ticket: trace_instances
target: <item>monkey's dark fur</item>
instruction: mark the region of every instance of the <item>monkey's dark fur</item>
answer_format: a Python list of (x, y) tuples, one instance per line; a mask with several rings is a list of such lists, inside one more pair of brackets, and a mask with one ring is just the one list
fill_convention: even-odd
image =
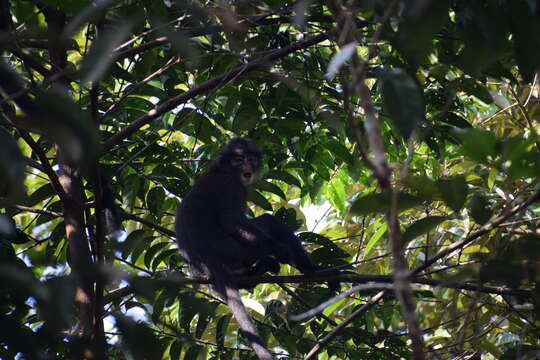
[(176, 234), (182, 256), (186, 258), (195, 274), (203, 274), (211, 277), (216, 290), (228, 304), (238, 323), (260, 359), (272, 359), (271, 354), (266, 348), (242, 303), (238, 290), (240, 286), (235, 281), (233, 275), (261, 274), (267, 271), (279, 272), (279, 263), (292, 264), (305, 274), (317, 270), (299, 240), (287, 226), (273, 216), (267, 214), (254, 219), (248, 219), (245, 214), (246, 208), (247, 187), (253, 183), (261, 165), (261, 154), (253, 142), (242, 138), (233, 138), (219, 155), (210, 170), (200, 178), (182, 201), (177, 211), (175, 225)]

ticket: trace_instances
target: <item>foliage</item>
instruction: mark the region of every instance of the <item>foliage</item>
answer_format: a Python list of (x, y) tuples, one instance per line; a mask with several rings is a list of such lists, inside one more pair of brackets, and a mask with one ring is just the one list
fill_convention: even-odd
[[(391, 283), (393, 270), (391, 236), (385, 214), (397, 210), (403, 250), (411, 270), (417, 316), (428, 358), (532, 359), (540, 357), (538, 194), (540, 187), (539, 91), (537, 73), (540, 62), (540, 3), (535, 0), (502, 0), (363, 1), (353, 2), (354, 41), (340, 49), (340, 22), (324, 1), (245, 1), (14, 0), (0, 2), (0, 281), (0, 358), (220, 359), (255, 358), (226, 308), (206, 286), (185, 281), (186, 264), (179, 254), (171, 231), (175, 209), (192, 184), (231, 136), (248, 136), (259, 145), (265, 157), (263, 176), (250, 196), (250, 213), (273, 212), (295, 228), (317, 262), (345, 268), (351, 272), (342, 281), (343, 290), (353, 282)], [(412, 357), (404, 311), (389, 292), (365, 311), (361, 309), (376, 293), (368, 289), (344, 298), (305, 323), (288, 322), (287, 313), (299, 313), (332, 297), (324, 280), (310, 278), (282, 287), (270, 281), (243, 295), (272, 351), (284, 358), (304, 358), (321, 339), (321, 359), (392, 359)], [(365, 82), (378, 115), (385, 155), (393, 175), (394, 194), (384, 192), (362, 154), (371, 142), (365, 102), (354, 90), (359, 81)], [(113, 194), (124, 230), (108, 234), (104, 192)], [(294, 267), (282, 266), (282, 275), (296, 274)], [(351, 321), (345, 329), (332, 333), (341, 321)]]

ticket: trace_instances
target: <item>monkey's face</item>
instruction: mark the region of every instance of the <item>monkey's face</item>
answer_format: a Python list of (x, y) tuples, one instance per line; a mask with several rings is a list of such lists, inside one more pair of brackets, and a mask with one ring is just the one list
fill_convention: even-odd
[(248, 186), (255, 182), (262, 163), (261, 159), (262, 157), (261, 153), (256, 146), (255, 143), (247, 139), (237, 137), (232, 139), (216, 159), (215, 168), (218, 171), (229, 173), (233, 173), (241, 182), (243, 186)]
[(248, 186), (252, 184), (255, 180), (260, 167), (260, 159), (258, 155), (253, 153), (248, 152), (241, 148), (233, 149), (233, 155), (230, 161), (231, 166), (236, 169), (241, 181), (244, 186)]

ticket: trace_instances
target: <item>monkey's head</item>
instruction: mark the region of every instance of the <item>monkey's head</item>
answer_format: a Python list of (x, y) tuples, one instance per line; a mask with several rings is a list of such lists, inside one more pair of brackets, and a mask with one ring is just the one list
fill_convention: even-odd
[(215, 166), (216, 166), (221, 170), (225, 170), (238, 175), (240, 180), (244, 186), (249, 186), (255, 181), (261, 166), (261, 153), (253, 142), (247, 139), (235, 137), (228, 144), (222, 152), (217, 157)]

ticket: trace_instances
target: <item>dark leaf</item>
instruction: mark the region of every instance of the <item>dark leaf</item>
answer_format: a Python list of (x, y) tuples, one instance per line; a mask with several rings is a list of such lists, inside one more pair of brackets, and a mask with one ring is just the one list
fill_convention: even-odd
[(523, 268), (517, 264), (501, 260), (491, 260), (480, 269), (480, 274), (479, 274), (481, 283), (492, 282), (498, 284), (503, 284), (509, 286), (510, 288), (514, 288), (518, 287), (522, 280), (523, 276)]
[(454, 113), (450, 112), (447, 112), (444, 117), (441, 118), (441, 121), (460, 128), (471, 128), (472, 126), (469, 122), (462, 117)]
[(118, 328), (121, 334), (122, 343), (133, 358), (137, 360), (152, 359), (156, 359), (161, 357), (161, 351), (159, 343), (150, 329), (144, 324), (133, 320), (120, 314), (115, 314), (116, 325)]
[(350, 165), (354, 164), (354, 157), (351, 152), (351, 150), (347, 149), (343, 144), (337, 141), (332, 139), (326, 145), (326, 147), (330, 150), (333, 155), (338, 157), (343, 160), (348, 164)]
[(271, 203), (260, 193), (257, 191), (253, 190), (248, 192), (248, 200), (252, 202), (256, 205), (267, 211), (273, 211), (273, 209)]
[(260, 190), (270, 192), (280, 197), (284, 200), (286, 200), (286, 196), (282, 189), (276, 185), (267, 181), (263, 180), (262, 180), (258, 182), (257, 183), (257, 189)]
[(13, 200), (21, 196), (24, 192), (24, 183), (25, 175), (24, 173), (26, 165), (18, 146), (12, 136), (7, 133), (4, 129), (0, 128), (0, 197), (5, 197)]
[(540, 65), (540, 37), (531, 35), (540, 33), (540, 19), (535, 8), (537, 4), (534, 6), (526, 1), (509, 1), (511, 12), (511, 25), (513, 34), (514, 50), (520, 73), (527, 82), (531, 82), (535, 73)]
[(165, 191), (160, 187), (153, 187), (148, 193), (146, 199), (147, 204), (151, 213), (156, 215), (160, 213), (160, 209), (161, 209), (164, 203), (166, 196)]
[(407, 243), (419, 236), (428, 233), (435, 228), (441, 223), (448, 219), (446, 216), (429, 216), (415, 222), (406, 229), (402, 236), (402, 243), (405, 247)]
[(462, 208), (465, 202), (467, 196), (468, 190), (467, 184), (465, 178), (462, 176), (456, 176), (456, 177), (445, 179), (441, 179), (437, 182), (439, 190), (446, 204), (453, 210), (457, 212)]
[(472, 128), (465, 130), (463, 129), (455, 130), (454, 133), (462, 142), (461, 148), (464, 154), (474, 160), (481, 162), (486, 162), (495, 158), (497, 154), (497, 138), (490, 132)]
[[(391, 207), (391, 197), (387, 194), (377, 193), (374, 193), (360, 197), (352, 203), (350, 210), (351, 214), (360, 216), (375, 213), (387, 213)], [(404, 193), (399, 193), (397, 201), (398, 211), (401, 211), (418, 206), (422, 204), (422, 200), (415, 196)]]
[(144, 261), (146, 268), (150, 268), (151, 265), (154, 258), (158, 253), (169, 245), (169, 244), (165, 242), (161, 242), (151, 246), (151, 247), (147, 249), (144, 255)]
[(438, 187), (436, 182), (426, 176), (418, 175), (408, 175), (403, 181), (404, 185), (405, 185), (416, 193), (420, 198), (427, 200), (432, 200), (438, 196)]
[(284, 182), (290, 185), (292, 185), (296, 186), (300, 188), (302, 186), (300, 181), (295, 177), (289, 173), (284, 171), (277, 170), (273, 170), (264, 174), (264, 178), (279, 180)]
[(489, 203), (486, 198), (482, 195), (478, 193), (474, 193), (473, 197), (472, 197), (469, 205), (470, 207), (470, 213), (475, 222), (481, 225), (485, 224), (491, 217), (493, 213), (492, 209), (490, 208)]
[(233, 124), (233, 132), (239, 133), (245, 131), (250, 131), (255, 127), (262, 117), (259, 111), (258, 106), (256, 101), (245, 101), (240, 107), (234, 119)]
[(463, 40), (465, 45), (459, 56), (459, 63), (464, 70), (473, 76), (477, 76), (494, 64), (500, 57), (504, 55), (504, 51), (507, 46), (508, 19), (505, 17), (500, 5), (496, 5), (496, 2), (487, 1), (473, 3), (469, 6), (461, 8), (463, 10), (456, 13), (459, 35)]
[(393, 42), (399, 50), (414, 68), (422, 64), (433, 46), (433, 35), (442, 28), (448, 20), (448, 13), (449, 1), (445, 0), (438, 0), (436, 1), (429, 1), (420, 6), (416, 1), (405, 2), (404, 18), (400, 25), (395, 38)]
[(493, 99), (487, 88), (475, 80), (470, 78), (463, 78), (465, 79), (460, 79), (459, 84), (460, 89), (469, 95), (474, 96), (482, 101), (487, 104), (493, 103)]
[(382, 93), (385, 110), (405, 139), (408, 139), (413, 131), (424, 118), (424, 102), (422, 94), (415, 81), (402, 69), (388, 69), (381, 72), (380, 77), (382, 88)]
[(216, 330), (216, 343), (218, 346), (218, 348), (223, 348), (227, 330), (228, 326), (229, 323), (231, 319), (231, 315), (225, 315), (220, 317), (217, 323)]

